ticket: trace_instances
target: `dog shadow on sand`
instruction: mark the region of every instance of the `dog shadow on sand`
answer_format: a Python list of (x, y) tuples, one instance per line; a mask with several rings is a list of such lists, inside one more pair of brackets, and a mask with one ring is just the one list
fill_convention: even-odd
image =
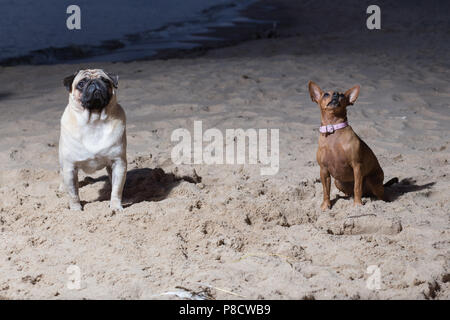
[(415, 180), (411, 178), (406, 178), (390, 186), (385, 189), (386, 194), (390, 202), (397, 200), (398, 198), (407, 193), (413, 192), (430, 189), (436, 184), (436, 182), (432, 182), (421, 185), (416, 184)]
[[(194, 183), (201, 182), (201, 177), (195, 176), (178, 176), (172, 173), (166, 173), (163, 169), (159, 168), (149, 169), (151, 168), (140, 168), (136, 169), (128, 170), (123, 193), (123, 207), (125, 208), (137, 203), (145, 201), (160, 201), (166, 199), (173, 188), (174, 188), (183, 181)], [(103, 186), (99, 191), (99, 197), (94, 201), (106, 201), (110, 199), (111, 189), (111, 185), (108, 176), (105, 175), (97, 178), (86, 177), (84, 180), (80, 181), (80, 188), (90, 184), (103, 181), (105, 182)]]
[[(416, 184), (415, 180), (411, 178), (405, 178), (400, 181), (389, 186), (385, 186), (385, 193), (388, 202), (393, 202), (399, 198), (403, 195), (408, 193), (413, 192), (424, 190), (431, 189), (436, 182), (432, 182), (421, 185)], [(332, 207), (338, 200), (343, 199), (349, 200), (353, 196), (344, 196), (338, 193), (335, 198), (331, 200)], [(376, 199), (376, 197), (368, 196), (373, 199)]]

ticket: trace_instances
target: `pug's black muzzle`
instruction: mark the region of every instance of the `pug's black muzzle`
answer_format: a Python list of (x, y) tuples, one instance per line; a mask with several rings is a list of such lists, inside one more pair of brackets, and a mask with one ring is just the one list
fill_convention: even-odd
[(93, 79), (88, 82), (84, 87), (82, 94), (82, 98), (81, 100), (83, 107), (92, 110), (100, 110), (109, 104), (111, 97), (110, 91), (108, 87), (102, 80), (98, 79)]

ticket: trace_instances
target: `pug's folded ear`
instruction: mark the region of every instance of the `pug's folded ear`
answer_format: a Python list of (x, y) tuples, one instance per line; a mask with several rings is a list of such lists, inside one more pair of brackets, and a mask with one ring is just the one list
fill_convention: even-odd
[(114, 87), (114, 88), (118, 88), (118, 84), (119, 76), (115, 74), (111, 73), (106, 73), (107, 75), (110, 79), (111, 80)]
[(79, 71), (78, 71), (71, 75), (64, 78), (63, 83), (67, 90), (70, 92), (72, 91), (72, 84)]

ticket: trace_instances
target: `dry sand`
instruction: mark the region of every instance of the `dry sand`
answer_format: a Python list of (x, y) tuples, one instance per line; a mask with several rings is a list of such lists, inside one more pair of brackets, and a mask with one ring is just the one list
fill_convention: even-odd
[[(84, 66), (68, 65), (0, 67), (0, 298), (86, 299), (138, 299), (177, 298), (162, 293), (188, 289), (214, 299), (248, 298), (253, 299), (450, 299), (450, 293), (450, 181), (449, 170), (450, 148), (450, 80), (449, 28), (438, 16), (431, 20), (401, 20), (382, 31), (371, 33), (360, 26), (358, 31), (312, 34), (308, 27), (277, 30), (279, 38), (253, 41), (229, 48), (213, 50), (198, 58), (95, 65), (120, 75), (118, 100), (126, 110), (128, 125), (128, 175), (124, 195), (125, 211), (112, 213), (108, 208), (109, 185), (103, 171), (91, 177), (81, 174), (81, 198), (84, 202), (84, 212), (73, 212), (68, 209), (67, 199), (57, 191), (59, 182), (57, 157), (60, 117), (67, 102), (67, 93), (61, 84), (63, 77)], [(311, 79), (328, 89), (346, 89), (359, 82), (361, 93), (356, 104), (349, 109), (349, 120), (354, 129), (373, 149), (388, 179), (398, 177), (401, 182), (387, 189), (391, 203), (364, 198), (365, 206), (354, 208), (352, 199), (342, 198), (332, 184), (333, 209), (320, 212), (322, 192), (315, 155), (318, 137), (319, 109), (309, 99), (306, 82)], [(201, 165), (176, 167), (170, 159), (172, 130), (182, 127), (193, 130), (193, 120), (203, 120), (203, 128), (280, 128), (280, 172), (274, 176), (260, 176), (258, 165)], [(366, 285), (369, 265), (380, 266), (381, 290), (369, 290)], [(69, 290), (67, 268), (76, 264), (81, 270), (81, 290)], [(320, 7), (311, 3), (310, 13), (320, 12)], [(410, 14), (420, 16), (424, 9), (419, 8)]]

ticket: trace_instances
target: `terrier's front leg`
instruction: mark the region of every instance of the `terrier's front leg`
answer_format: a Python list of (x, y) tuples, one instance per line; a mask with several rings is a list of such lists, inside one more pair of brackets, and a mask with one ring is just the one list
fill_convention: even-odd
[(320, 175), (323, 188), (323, 201), (321, 205), (321, 209), (323, 210), (330, 209), (331, 207), (330, 197), (331, 181), (331, 176), (327, 168), (321, 165), (320, 170)]
[(113, 161), (111, 167), (111, 181), (112, 187), (110, 204), (110, 208), (114, 210), (123, 210), (122, 203), (121, 205), (122, 199), (122, 195), (125, 182), (126, 179), (127, 165), (126, 159), (122, 158), (118, 158)]
[(361, 170), (361, 165), (362, 164), (358, 163), (353, 166), (354, 176), (354, 204), (355, 206), (360, 205), (362, 205), (363, 182), (363, 178)]

